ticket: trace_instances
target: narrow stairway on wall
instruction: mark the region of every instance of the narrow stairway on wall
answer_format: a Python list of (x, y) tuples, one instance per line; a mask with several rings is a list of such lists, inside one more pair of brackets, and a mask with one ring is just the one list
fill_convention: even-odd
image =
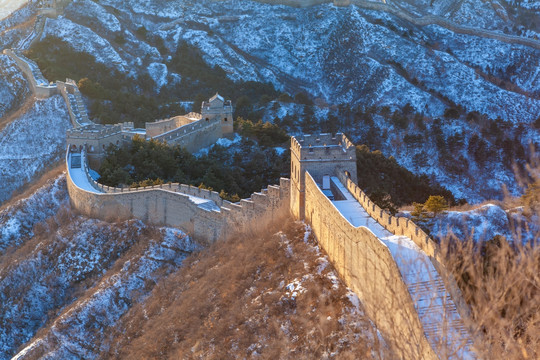
[(76, 88), (75, 91), (76, 107), (80, 116), (80, 123), (83, 124), (88, 124), (90, 123), (85, 105), (84, 104), (80, 91)]
[(445, 287), (444, 282), (428, 257), (412, 240), (405, 236), (398, 236), (393, 234), (372, 218), (362, 206), (342, 184), (337, 177), (331, 177), (332, 185), (341, 192), (343, 200), (332, 200), (333, 204), (348, 221), (355, 227), (363, 226), (369, 229), (390, 251), (399, 269), (403, 279), (408, 289), (423, 326), (424, 332), (433, 349), (441, 359), (473, 359), (474, 355), (470, 350), (471, 341), (454, 303)]

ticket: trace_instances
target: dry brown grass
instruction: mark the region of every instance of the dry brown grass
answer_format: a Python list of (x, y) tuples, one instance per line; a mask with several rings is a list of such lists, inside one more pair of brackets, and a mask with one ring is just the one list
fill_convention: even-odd
[[(238, 236), (226, 241), (218, 241), (207, 249), (188, 258), (180, 270), (157, 284), (147, 301), (132, 308), (119, 325), (107, 335), (112, 349), (101, 358), (127, 358), (222, 359), (259, 357), (263, 359), (336, 357), (342, 359), (377, 358), (386, 352), (380, 344), (374, 328), (368, 319), (357, 312), (351, 312), (352, 305), (348, 299), (345, 286), (341, 283), (337, 290), (332, 290), (332, 282), (326, 275), (332, 265), (320, 273), (316, 269), (320, 264), (313, 237), (306, 244), (303, 240), (304, 228), (301, 224), (289, 222), (280, 228), (285, 229), (287, 242), (280, 234), (272, 235), (280, 229), (267, 229), (264, 233), (247, 236)], [(286, 295), (285, 285), (303, 277), (302, 286), (307, 290), (295, 299)]]
[(540, 247), (538, 243), (524, 245), (518, 241), (511, 243), (502, 238), (479, 244), (475, 244), (472, 240), (464, 241), (453, 239), (447, 239), (442, 242), (442, 249), (446, 259), (448, 269), (454, 274), (465, 299), (470, 306), (473, 323), (473, 336), (476, 340), (477, 351), (481, 358), (497, 360), (520, 359), (540, 359)]

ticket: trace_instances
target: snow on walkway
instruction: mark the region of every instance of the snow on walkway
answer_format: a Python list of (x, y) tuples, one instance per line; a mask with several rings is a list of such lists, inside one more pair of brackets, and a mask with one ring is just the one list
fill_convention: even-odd
[(408, 288), (428, 339), (433, 348), (440, 357), (446, 359), (473, 359), (474, 355), (467, 349), (470, 344), (469, 338), (454, 304), (449, 294), (446, 290), (442, 280), (429, 258), (412, 240), (404, 236), (396, 236), (386, 229), (368, 214), (336, 177), (332, 177), (332, 182), (343, 194), (345, 200), (336, 200), (332, 202), (337, 209), (353, 226), (358, 227), (362, 226), (368, 228), (390, 251)]
[(86, 191), (94, 193), (103, 193), (102, 191), (98, 191), (97, 189), (93, 187), (88, 178), (82, 166), (80, 166), (80, 159), (78, 167), (72, 167), (72, 161), (73, 155), (80, 158), (80, 154), (76, 154), (70, 153), (69, 155), (67, 167), (71, 178), (74, 184), (78, 187)]

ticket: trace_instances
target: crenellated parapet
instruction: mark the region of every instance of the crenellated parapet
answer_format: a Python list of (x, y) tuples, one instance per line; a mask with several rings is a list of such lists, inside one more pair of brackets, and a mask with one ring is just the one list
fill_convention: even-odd
[[(170, 183), (146, 187), (132, 188), (110, 187), (99, 183), (90, 176), (85, 153), (68, 149), (66, 157), (68, 190), (73, 207), (85, 215), (106, 220), (137, 218), (155, 224), (177, 227), (185, 231), (201, 242), (210, 243), (222, 238), (227, 238), (256, 224), (261, 227), (266, 226), (272, 222), (287, 217), (289, 213), (289, 180), (281, 178), (279, 185), (272, 185), (235, 204), (221, 198), (217, 192), (184, 184)], [(81, 161), (76, 168), (72, 170), (71, 155), (80, 156)], [(84, 175), (83, 179), (71, 174), (82, 169)]]
[(7, 55), (15, 61), (17, 65), (21, 70), (28, 81), (31, 89), (37, 98), (47, 98), (59, 93), (58, 89), (55, 83), (50, 83), (42, 74), (37, 64), (32, 60), (25, 57), (20, 51), (12, 49), (4, 49), (3, 54)]
[(352, 181), (357, 182), (356, 150), (355, 145), (351, 143), (345, 135), (341, 133), (333, 134), (305, 135), (291, 138), (291, 210), (294, 216), (303, 219), (305, 203), (304, 197), (305, 187), (305, 172), (309, 170), (310, 173), (317, 183), (322, 183), (324, 177), (332, 176), (335, 172), (338, 169), (348, 174)]
[(430, 259), (434, 266), (441, 275), (446, 287), (452, 298), (457, 310), (462, 318), (467, 318), (470, 316), (468, 307), (455, 281), (444, 265), (439, 244), (434, 241), (429, 235), (410, 219), (402, 217), (393, 216), (378, 206), (360, 189), (356, 183), (352, 181), (341, 171), (336, 174), (340, 181), (360, 204), (365, 209), (367, 213), (387, 230), (397, 236), (404, 236), (412, 240)]

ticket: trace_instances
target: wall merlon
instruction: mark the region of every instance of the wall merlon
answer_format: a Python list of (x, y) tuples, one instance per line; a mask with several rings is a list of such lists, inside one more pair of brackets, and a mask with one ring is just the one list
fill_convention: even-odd
[(240, 202), (240, 206), (245, 209), (250, 209), (251, 211), (254, 207), (254, 202), (250, 200), (245, 199), (241, 199)]

